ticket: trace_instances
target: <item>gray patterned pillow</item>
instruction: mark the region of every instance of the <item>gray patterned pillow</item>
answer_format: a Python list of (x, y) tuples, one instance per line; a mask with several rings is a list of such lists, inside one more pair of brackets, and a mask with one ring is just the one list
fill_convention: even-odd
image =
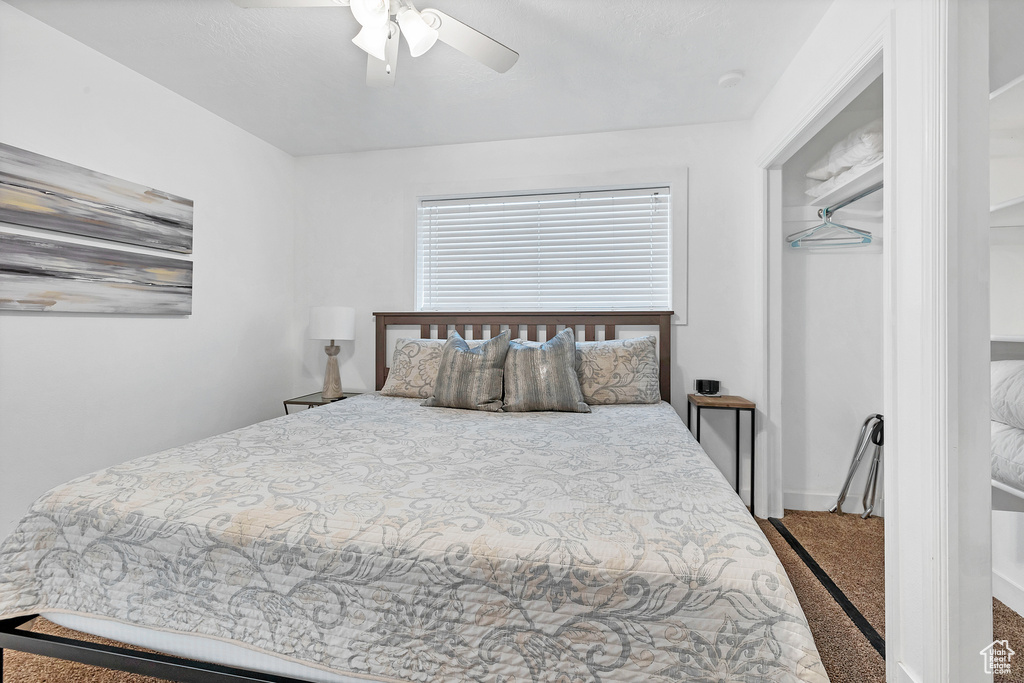
[(433, 394), (421, 405), (432, 407), (448, 407), (474, 410), (499, 411), (502, 407), (503, 371), (505, 359), (509, 345), (510, 332), (506, 330), (499, 335), (473, 348), (456, 332), (452, 332), (443, 347)]
[[(429, 398), (433, 392), (443, 348), (446, 340), (442, 339), (416, 339), (398, 338), (392, 361), (385, 384), (380, 391), (380, 395), (414, 398)], [(484, 342), (481, 340), (468, 340), (469, 347), (476, 347)]]
[(576, 347), (576, 368), (584, 400), (591, 405), (634, 403), (657, 403), (661, 400), (659, 382), (659, 367), (656, 349), (657, 340), (655, 336), (591, 342), (577, 342)]
[(575, 340), (572, 328), (566, 328), (544, 343), (511, 341), (505, 361), (504, 376), (505, 387), (504, 410), (511, 412), (542, 411), (591, 412), (584, 400), (575, 368)]

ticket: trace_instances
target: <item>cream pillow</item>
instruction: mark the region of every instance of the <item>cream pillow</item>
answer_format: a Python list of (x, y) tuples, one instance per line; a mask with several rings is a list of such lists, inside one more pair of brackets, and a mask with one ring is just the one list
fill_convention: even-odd
[[(381, 395), (414, 398), (428, 398), (433, 395), (442, 349), (447, 340), (441, 339), (413, 339), (401, 338), (397, 340), (392, 361), (386, 381), (380, 392)], [(471, 340), (467, 343), (472, 348), (480, 345), (483, 340)]]
[(617, 340), (576, 343), (576, 368), (581, 389), (586, 403), (593, 405), (634, 403), (660, 403), (659, 366), (656, 348), (657, 338), (653, 336)]

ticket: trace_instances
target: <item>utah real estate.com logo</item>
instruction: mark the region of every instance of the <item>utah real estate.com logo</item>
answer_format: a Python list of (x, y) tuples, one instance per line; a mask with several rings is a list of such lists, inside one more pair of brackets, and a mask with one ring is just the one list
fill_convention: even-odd
[(1011, 659), (1015, 653), (1010, 647), (1008, 640), (996, 640), (979, 652), (984, 658), (984, 670), (985, 674), (1010, 674), (1011, 670)]

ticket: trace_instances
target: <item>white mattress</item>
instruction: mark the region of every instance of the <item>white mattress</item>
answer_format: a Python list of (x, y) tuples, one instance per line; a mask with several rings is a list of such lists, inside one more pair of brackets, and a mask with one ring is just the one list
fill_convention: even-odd
[(318, 669), (212, 638), (155, 630), (106, 619), (94, 618), (76, 614), (53, 612), (43, 612), (41, 616), (63, 627), (180, 657), (321, 683), (363, 683), (367, 680), (383, 680), (350, 677)]

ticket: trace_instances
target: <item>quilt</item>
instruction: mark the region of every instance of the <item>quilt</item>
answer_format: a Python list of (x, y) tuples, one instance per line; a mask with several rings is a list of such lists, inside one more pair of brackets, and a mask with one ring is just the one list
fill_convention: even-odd
[(85, 475), (43, 494), (0, 547), (0, 617), (47, 612), (76, 613), (231, 642), (319, 668), (373, 680), (446, 682), (753, 681), (828, 681), (809, 629), (784, 568), (743, 504), (668, 404), (594, 406), (592, 413), (490, 413), (421, 407), (418, 400), (370, 394), (246, 427)]

